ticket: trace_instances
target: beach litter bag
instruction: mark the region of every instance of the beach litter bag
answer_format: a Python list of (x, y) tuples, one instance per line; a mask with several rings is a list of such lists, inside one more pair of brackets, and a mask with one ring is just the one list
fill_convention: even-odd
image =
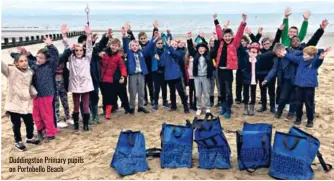
[(121, 132), (118, 141), (116, 149), (111, 162), (110, 167), (115, 168), (117, 171), (121, 176), (130, 175), (139, 172), (144, 172), (148, 170), (149, 169), (146, 157), (145, 139), (143, 134), (139, 131), (134, 132), (130, 130), (126, 130), (128, 131)]
[(175, 168), (186, 167), (190, 168), (192, 165), (192, 153), (193, 133), (193, 129), (191, 124), (189, 122), (185, 125), (174, 125), (163, 123), (161, 133), (160, 132), (161, 138), (161, 146), (162, 150), (160, 154), (160, 160), (162, 168)]
[(272, 148), (271, 147), (272, 125), (268, 124), (260, 123), (252, 124), (245, 122), (244, 126), (242, 131), (236, 131), (237, 151), (238, 165), (240, 170), (245, 170), (251, 173), (254, 172), (259, 168), (267, 168), (270, 166), (271, 152)]
[(276, 132), (274, 140), (274, 143), (272, 155), (271, 162), (269, 170), (269, 175), (275, 178), (281, 179), (298, 180), (310, 180), (313, 176), (313, 170), (311, 169), (311, 165), (313, 160), (309, 160), (312, 153), (311, 148), (312, 150), (312, 143), (305, 137), (299, 136), (297, 135), (284, 133), (280, 132)]
[(228, 143), (221, 126), (219, 117), (214, 117), (211, 113), (207, 113), (204, 119), (198, 119), (195, 117), (193, 124), (195, 137), (194, 140), (198, 145), (199, 161), (199, 168), (208, 169), (226, 169), (231, 167), (230, 160), (231, 151)]
[(320, 146), (320, 142), (318, 139), (311, 135), (294, 126), (292, 126), (289, 131), (289, 134), (305, 137), (310, 141), (311, 145), (310, 151), (310, 155), (309, 159), (312, 163), (313, 162), (316, 156), (317, 156), (320, 163), (323, 168), (326, 172), (330, 171), (333, 168), (331, 164), (326, 164), (326, 163), (323, 158), (322, 155), (319, 150)]

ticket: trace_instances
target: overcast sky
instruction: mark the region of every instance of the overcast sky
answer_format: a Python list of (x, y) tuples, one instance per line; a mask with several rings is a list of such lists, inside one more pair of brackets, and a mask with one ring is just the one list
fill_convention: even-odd
[(263, 0), (218, 0), (170, 0), (166, 1), (160, 0), (143, 1), (139, 0), (134, 1), (132, 0), (87, 1), (68, 1), (32, 0), (2, 0), (2, 16), (15, 15), (67, 15), (84, 15), (84, 9), (88, 3), (92, 13), (92, 15), (117, 14), (211, 14), (215, 12), (222, 14), (253, 13), (283, 13), (285, 7), (291, 7), (293, 13), (300, 13), (308, 9), (310, 9), (312, 13), (333, 13), (334, 5), (334, 0)]

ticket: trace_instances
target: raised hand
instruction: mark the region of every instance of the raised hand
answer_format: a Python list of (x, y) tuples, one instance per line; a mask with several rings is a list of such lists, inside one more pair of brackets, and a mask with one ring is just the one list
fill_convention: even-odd
[(323, 30), (324, 29), (328, 26), (329, 23), (327, 19), (323, 20), (320, 26)]
[(212, 35), (215, 39), (216, 40), (218, 40), (218, 37), (216, 32), (213, 32)]
[(126, 30), (124, 26), (121, 28), (121, 32), (123, 36), (126, 36)]
[(190, 30), (187, 34), (187, 39), (191, 39), (192, 35), (192, 32)]
[(93, 43), (94, 42), (99, 38), (97, 34), (93, 34), (92, 39)]
[(247, 19), (247, 15), (243, 13), (242, 16), (242, 22), (245, 23)]
[(84, 30), (87, 35), (91, 34), (91, 30), (88, 25), (85, 25), (85, 26)]
[(69, 29), (68, 25), (66, 24), (65, 24), (61, 26), (61, 32), (64, 36), (64, 34), (68, 33)]
[(283, 28), (284, 30), (285, 24), (281, 24), (279, 28), (282, 32)]
[(128, 23), (127, 22), (124, 26), (125, 30), (127, 31), (131, 30), (131, 25)]
[(245, 30), (248, 35), (251, 35), (252, 33), (251, 28), (250, 27), (246, 27), (246, 29)]
[(155, 31), (154, 34), (154, 42), (158, 41), (157, 40), (160, 36), (159, 32), (157, 31)]
[(23, 47), (17, 47), (18, 52), (20, 52), (20, 53), (25, 55), (28, 56), (31, 54)]
[(44, 40), (43, 40), (46, 45), (48, 46), (52, 44), (52, 38), (49, 36), (45, 36)]
[(304, 12), (303, 17), (306, 22), (309, 18), (311, 14), (312, 13), (308, 10)]
[(327, 55), (330, 50), (331, 52), (331, 47), (327, 47), (329, 48), (323, 49), (325, 50), (321, 53), (319, 58), (322, 59), (324, 59)]
[(159, 24), (158, 20), (155, 20), (153, 23), (153, 27), (156, 28), (160, 27), (159, 26)]
[(112, 38), (112, 30), (113, 29), (109, 28), (106, 33), (106, 37), (108, 38)]
[(263, 32), (263, 27), (259, 27), (258, 32), (260, 34), (264, 33)]
[(199, 32), (199, 36), (202, 38), (204, 38), (204, 32), (200, 31), (202, 32)]
[(228, 28), (229, 24), (230, 24), (230, 20), (227, 20), (223, 26), (225, 27), (223, 28)]
[(291, 15), (291, 8), (287, 7), (289, 8), (286, 8), (284, 14), (286, 19), (287, 18)]
[(217, 18), (217, 13), (214, 13), (213, 15), (213, 19), (216, 20)]

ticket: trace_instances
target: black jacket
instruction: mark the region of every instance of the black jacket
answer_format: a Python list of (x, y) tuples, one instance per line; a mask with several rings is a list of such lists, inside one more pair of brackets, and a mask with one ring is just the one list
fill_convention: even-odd
[[(198, 70), (199, 58), (202, 56), (194, 49), (192, 39), (189, 40), (187, 40), (188, 50), (190, 55), (194, 58), (193, 67), (193, 76), (196, 77), (198, 76)], [(204, 53), (203, 57), (204, 55), (207, 65), (207, 78), (211, 78), (213, 75), (214, 66), (213, 65), (212, 59), (208, 50)]]

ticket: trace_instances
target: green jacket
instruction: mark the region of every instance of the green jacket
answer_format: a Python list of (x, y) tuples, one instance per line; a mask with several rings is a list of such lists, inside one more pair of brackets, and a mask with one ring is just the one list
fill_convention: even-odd
[[(283, 19), (283, 23), (285, 26), (282, 33), (282, 39), (281, 37), (282, 43), (285, 46), (290, 46), (290, 38), (288, 37), (289, 25), (289, 19), (285, 18)], [(301, 42), (305, 38), (307, 31), (308, 26), (308, 22), (306, 19), (306, 21), (304, 20), (300, 29), (298, 36)]]

